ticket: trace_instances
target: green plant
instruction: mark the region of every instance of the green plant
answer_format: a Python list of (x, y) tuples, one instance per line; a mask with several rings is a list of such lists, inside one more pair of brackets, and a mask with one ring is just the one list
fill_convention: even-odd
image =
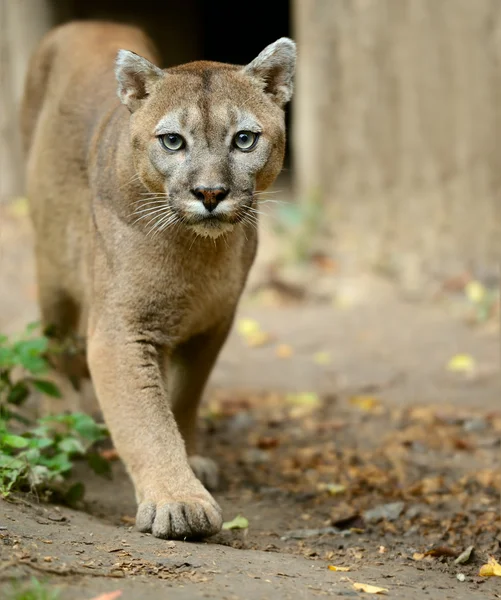
[(8, 595), (6, 600), (58, 600), (60, 596), (60, 590), (53, 588), (49, 588), (47, 584), (41, 582), (33, 576), (28, 583), (22, 584), (17, 582), (13, 584), (11, 590), (7, 593)]
[(23, 404), (33, 389), (38, 389), (41, 393), (55, 397), (60, 397), (60, 393), (55, 384), (39, 377), (48, 371), (48, 365), (47, 354), (50, 342), (46, 336), (34, 335), (39, 325), (34, 323), (27, 326), (26, 331), (18, 339), (10, 340), (6, 335), (0, 335), (0, 417), (6, 419), (16, 418), (22, 420), (14, 407), (18, 407)]
[[(109, 463), (92, 449), (95, 443), (105, 439), (108, 435), (104, 425), (97, 424), (90, 416), (81, 413), (61, 414), (31, 421), (18, 410), (33, 389), (50, 396), (61, 397), (58, 388), (51, 382), (42, 377), (48, 370), (49, 341), (46, 336), (36, 335), (37, 325), (33, 324), (28, 327), (23, 335), (12, 341), (6, 336), (0, 336), (0, 492), (4, 497), (14, 490), (36, 490), (40, 492), (52, 489), (55, 484), (61, 484), (70, 473), (75, 459), (84, 457), (95, 471), (102, 474), (109, 474)], [(77, 482), (64, 491), (64, 500), (71, 504), (83, 497), (84, 486)]]
[(278, 234), (286, 238), (288, 242), (287, 247), (288, 256), (285, 260), (290, 260), (294, 262), (303, 262), (308, 260), (312, 251), (313, 243), (317, 237), (322, 225), (325, 213), (324, 207), (319, 193), (314, 190), (305, 201), (292, 204), (286, 204), (279, 209), (278, 214), (278, 221), (275, 225), (275, 229)]

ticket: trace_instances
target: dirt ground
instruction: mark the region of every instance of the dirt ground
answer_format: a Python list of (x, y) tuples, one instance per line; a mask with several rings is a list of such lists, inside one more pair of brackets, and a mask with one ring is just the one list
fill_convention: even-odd
[[(201, 416), (205, 452), (219, 462), (224, 477), (220, 490), (215, 494), (228, 521), (239, 515), (247, 517), (249, 529), (226, 531), (202, 543), (169, 542), (136, 532), (133, 526), (135, 507), (132, 487), (119, 461), (114, 461), (112, 480), (102, 479), (79, 466), (73, 477), (86, 484), (86, 496), (79, 510), (37, 502), (35, 498), (22, 495), (0, 503), (0, 598), (7, 598), (11, 579), (44, 578), (68, 600), (89, 600), (104, 591), (122, 590), (124, 600), (173, 598), (269, 599), (367, 596), (354, 585), (361, 582), (386, 589), (388, 598), (469, 600), (501, 597), (500, 578), (478, 576), (480, 566), (492, 555), (501, 560), (501, 423), (499, 363), (499, 320), (494, 316), (481, 324), (471, 322), (471, 309), (455, 281), (418, 302), (405, 298), (391, 282), (367, 273), (349, 273), (328, 261), (312, 265), (314, 284), (295, 275), (294, 286), (270, 276), (270, 264), (276, 243), (265, 234), (259, 258), (233, 332), (213, 374)], [(22, 202), (0, 209), (0, 331), (18, 332), (36, 313), (30, 230)], [(466, 354), (471, 368), (457, 373), (446, 369), (451, 357)], [(456, 565), (455, 559), (469, 546), (475, 547), (468, 562)], [(328, 566), (349, 567), (349, 571), (332, 571)]]

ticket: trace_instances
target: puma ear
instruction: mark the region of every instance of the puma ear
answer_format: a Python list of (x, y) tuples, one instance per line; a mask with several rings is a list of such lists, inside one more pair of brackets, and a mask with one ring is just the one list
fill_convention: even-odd
[(118, 95), (122, 103), (128, 108), (131, 113), (135, 111), (139, 106), (142, 100), (147, 97), (152, 85), (157, 81), (164, 76), (164, 72), (146, 59), (130, 51), (124, 50), (119, 50), (115, 64), (115, 73), (118, 84)]
[(265, 92), (271, 96), (278, 105), (282, 106), (287, 103), (291, 99), (293, 91), (293, 79), (295, 70), (296, 58), (296, 45), (291, 39), (283, 37), (279, 39), (265, 48), (255, 59), (244, 68), (244, 73), (251, 77), (261, 80)]

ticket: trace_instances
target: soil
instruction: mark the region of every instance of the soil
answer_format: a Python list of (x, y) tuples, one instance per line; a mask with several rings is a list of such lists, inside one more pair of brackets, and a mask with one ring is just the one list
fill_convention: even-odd
[[(277, 284), (277, 272), (270, 277), (273, 241), (265, 236), (259, 260), (231, 336), (213, 374), (201, 415), (205, 451), (220, 464), (224, 480), (215, 496), (222, 506), (226, 522), (241, 514), (249, 521), (246, 529), (227, 530), (203, 542), (170, 542), (137, 532), (133, 527), (135, 506), (132, 486), (119, 460), (112, 461), (112, 479), (103, 479), (79, 464), (72, 477), (86, 486), (85, 500), (76, 509), (40, 502), (32, 496), (18, 495), (0, 504), (0, 598), (8, 598), (11, 582), (35, 576), (60, 590), (62, 599), (89, 600), (104, 592), (121, 590), (123, 600), (173, 598), (269, 599), (368, 596), (353, 584), (364, 583), (386, 589), (388, 598), (470, 600), (501, 597), (500, 578), (478, 576), (480, 567), (491, 555), (501, 560), (501, 426), (498, 318), (495, 314), (482, 323), (475, 322), (463, 292), (450, 285), (420, 301), (410, 301), (389, 280), (366, 273), (347, 274), (329, 262), (315, 263), (314, 289), (299, 276)], [(0, 209), (0, 331), (18, 331), (37, 314), (31, 250), (31, 235), (22, 201)], [(452, 372), (446, 368), (451, 358), (463, 353), (475, 361), (466, 371)], [(456, 564), (455, 559), (469, 546), (475, 547), (467, 563)], [(346, 571), (329, 570), (329, 566), (350, 568)], [(340, 289), (349, 292), (340, 303)]]

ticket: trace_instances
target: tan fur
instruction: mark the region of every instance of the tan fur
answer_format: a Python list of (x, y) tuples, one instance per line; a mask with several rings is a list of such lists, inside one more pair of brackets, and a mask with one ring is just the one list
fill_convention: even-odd
[[(197, 537), (216, 533), (223, 523), (219, 506), (194, 474), (195, 470), (208, 486), (216, 482), (213, 463), (196, 455), (195, 423), (198, 404), (210, 371), (232, 325), (235, 310), (257, 248), (256, 193), (271, 185), (281, 168), (285, 144), (283, 106), (291, 97), (295, 50), (291, 40), (279, 40), (245, 68), (208, 62), (193, 63), (163, 71), (153, 65), (157, 58), (151, 42), (136, 28), (108, 23), (70, 23), (51, 32), (37, 50), (29, 68), (22, 112), (22, 133), (27, 156), (27, 189), (35, 231), (40, 305), (44, 324), (52, 327), (59, 338), (77, 335), (87, 339), (87, 363), (98, 399), (118, 451), (134, 483), (138, 504), (137, 527), (163, 538)], [(249, 123), (262, 131), (255, 150), (245, 154), (230, 146), (235, 129)], [(188, 142), (182, 152), (167, 152), (158, 141), (159, 127), (181, 127)], [(211, 220), (191, 189), (227, 189), (228, 196), (219, 203)], [(60, 364), (59, 369), (77, 380), (86, 376), (86, 363)]]

